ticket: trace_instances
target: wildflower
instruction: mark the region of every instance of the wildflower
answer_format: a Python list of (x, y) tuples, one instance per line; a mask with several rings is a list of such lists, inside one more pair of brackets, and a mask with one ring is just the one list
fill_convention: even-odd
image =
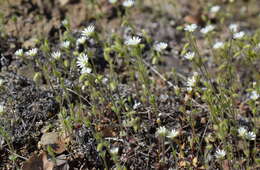
[(65, 41), (61, 43), (61, 47), (66, 48), (64, 49), (68, 49), (70, 46), (70, 41)]
[(164, 126), (160, 127), (159, 127), (156, 132), (156, 135), (160, 137), (165, 137), (167, 135), (168, 131)]
[(247, 131), (244, 127), (240, 127), (238, 130), (238, 132), (239, 136), (244, 137), (246, 136), (247, 132)]
[(255, 100), (257, 100), (259, 97), (259, 93), (258, 95), (257, 90), (256, 92), (255, 90), (251, 92), (250, 99)]
[(189, 59), (187, 60), (192, 60), (194, 58), (195, 54), (195, 52), (187, 52), (184, 56), (184, 58)]
[(92, 69), (88, 67), (84, 67), (82, 68), (81, 69), (81, 74), (83, 74), (87, 73), (87, 74), (91, 73)]
[(190, 32), (194, 32), (197, 28), (198, 26), (195, 24), (189, 24), (191, 25), (186, 25), (184, 29), (186, 31)]
[(79, 44), (84, 44), (86, 40), (86, 37), (83, 36), (81, 37), (79, 39), (78, 38), (76, 43)]
[(256, 134), (255, 133), (251, 131), (252, 132), (248, 132), (246, 135), (246, 138), (251, 141), (255, 140), (256, 138)]
[(32, 49), (27, 52), (26, 51), (26, 55), (34, 57), (32, 56), (35, 56), (37, 54), (38, 50), (37, 48), (34, 48)]
[(108, 0), (109, 2), (109, 3), (113, 4), (117, 2), (117, 0)]
[(163, 42), (159, 42), (161, 43), (158, 43), (154, 45), (154, 49), (159, 52), (160, 52), (165, 49), (167, 48), (168, 44)]
[(212, 13), (217, 13), (220, 9), (221, 7), (218, 5), (216, 5), (212, 7), (211, 6), (210, 11)]
[(141, 105), (141, 103), (136, 101), (135, 102), (133, 106), (134, 111), (135, 110), (139, 108)]
[(196, 84), (196, 78), (197, 77), (193, 76), (189, 78), (188, 78), (187, 82), (187, 86), (190, 87), (194, 87)]
[(3, 104), (0, 104), (0, 114), (2, 114), (4, 112), (5, 108)]
[(23, 56), (23, 49), (18, 49), (15, 53), (16, 56), (21, 56), (19, 57)]
[(179, 131), (178, 131), (174, 129), (172, 130), (171, 130), (167, 136), (169, 138), (173, 140), (173, 139), (179, 135)]
[(2, 86), (4, 82), (4, 80), (2, 79), (0, 79), (0, 86)]
[(217, 149), (215, 155), (217, 159), (221, 159), (225, 157), (226, 153), (225, 150), (223, 150)]
[(53, 52), (51, 55), (53, 58), (57, 60), (60, 59), (61, 55), (61, 52), (59, 51), (55, 51), (57, 52)]
[(202, 28), (200, 32), (203, 34), (207, 34), (215, 29), (215, 26), (211, 25), (209, 25), (204, 28)]
[(93, 34), (94, 30), (95, 32), (95, 27), (92, 25), (89, 26), (82, 31), (81, 35), (84, 36), (88, 37)]
[(238, 24), (230, 24), (229, 26), (229, 30), (232, 32), (237, 32), (238, 30)]
[(224, 43), (222, 42), (217, 42), (213, 45), (213, 49), (219, 49), (224, 47)]
[(134, 4), (135, 3), (134, 0), (126, 0), (123, 2), (123, 6), (126, 7), (132, 7)]
[(244, 37), (245, 34), (242, 30), (241, 32), (235, 33), (234, 32), (233, 38), (236, 39), (240, 39)]
[(131, 37), (129, 37), (125, 42), (125, 44), (130, 46), (133, 45), (138, 45), (141, 41), (141, 39), (139, 37), (135, 36)]
[(118, 147), (114, 147), (110, 149), (110, 153), (113, 155), (117, 155), (119, 150), (119, 148)]
[(85, 68), (87, 66), (88, 62), (88, 56), (85, 54), (84, 53), (80, 54), (81, 55), (77, 58), (77, 62), (76, 62), (78, 67), (83, 68)]
[(68, 26), (69, 22), (68, 24), (68, 19), (67, 21), (66, 19), (62, 21), (62, 25), (67, 26)]

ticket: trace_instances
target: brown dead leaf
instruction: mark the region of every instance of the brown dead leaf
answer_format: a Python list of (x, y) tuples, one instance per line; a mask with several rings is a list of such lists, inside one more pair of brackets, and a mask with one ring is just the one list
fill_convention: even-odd
[(104, 137), (113, 137), (117, 135), (117, 134), (113, 127), (109, 126), (105, 126), (101, 125), (96, 127), (97, 131), (99, 131), (103, 136)]
[(27, 161), (23, 163), (22, 170), (53, 170), (54, 166), (54, 163), (53, 162), (48, 160), (47, 158), (47, 154), (44, 152), (42, 152), (39, 156), (35, 154), (32, 155)]
[(222, 166), (223, 170), (230, 170), (229, 160), (228, 162), (228, 160), (224, 160), (222, 164)]

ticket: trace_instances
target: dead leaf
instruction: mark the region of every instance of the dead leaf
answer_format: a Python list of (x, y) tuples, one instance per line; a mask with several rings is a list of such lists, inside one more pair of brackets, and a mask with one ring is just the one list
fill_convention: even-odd
[(54, 163), (53, 162), (48, 160), (47, 158), (47, 154), (44, 152), (42, 152), (39, 156), (35, 154), (32, 155), (27, 161), (23, 163), (22, 168), (22, 170), (53, 170), (54, 166)]
[(222, 166), (223, 170), (230, 170), (229, 160), (228, 162), (228, 160), (224, 160), (222, 164)]

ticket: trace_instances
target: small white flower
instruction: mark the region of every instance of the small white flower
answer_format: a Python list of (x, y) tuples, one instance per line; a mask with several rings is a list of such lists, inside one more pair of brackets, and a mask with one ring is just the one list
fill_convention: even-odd
[(229, 30), (232, 32), (237, 32), (238, 30), (238, 24), (230, 24), (229, 26)]
[(4, 80), (2, 79), (0, 79), (0, 86), (2, 86), (4, 82)]
[(215, 29), (215, 26), (211, 25), (210, 25), (206, 26), (206, 27), (201, 29), (200, 32), (203, 34), (207, 34)]
[(118, 147), (114, 147), (110, 149), (110, 153), (113, 155), (117, 155), (119, 150), (119, 148)]
[(15, 53), (16, 56), (23, 56), (23, 49), (18, 49)]
[(96, 28), (92, 25), (89, 26), (82, 31), (81, 35), (84, 36), (88, 37), (92, 35), (94, 33), (95, 29)]
[(165, 137), (167, 135), (168, 131), (164, 126), (160, 127), (159, 127), (156, 132), (156, 135), (160, 137)]
[(70, 46), (70, 41), (65, 41), (61, 43), (61, 47), (66, 48), (64, 49), (68, 49)]
[(102, 83), (106, 85), (108, 82), (108, 78), (104, 77), (102, 80)]
[(246, 135), (247, 139), (252, 141), (256, 139), (256, 134), (255, 133), (251, 131), (252, 132), (248, 132)]
[(127, 38), (127, 41), (126, 39), (125, 44), (129, 46), (134, 45), (138, 45), (141, 41), (141, 39), (139, 37), (135, 36)]
[(65, 19), (65, 20), (62, 21), (62, 25), (66, 26), (70, 23), (67, 22), (69, 21)]
[(161, 42), (159, 43), (158, 43), (154, 45), (154, 49), (159, 52), (161, 52), (161, 51), (166, 49), (168, 45), (167, 43)]
[(3, 104), (0, 104), (0, 114), (2, 114), (4, 112), (5, 108)]
[(196, 80), (197, 82), (196, 77), (197, 76), (193, 76), (189, 78), (188, 78), (187, 82), (187, 86), (190, 87), (194, 87), (196, 84)]
[(113, 4), (117, 2), (117, 0), (108, 0), (109, 2), (109, 3)]
[(255, 100), (257, 100), (259, 97), (259, 93), (258, 95), (257, 90), (256, 92), (255, 90), (251, 92), (250, 99)]
[(226, 151), (224, 150), (217, 149), (215, 155), (217, 159), (221, 159), (225, 157), (226, 153)]
[(178, 131), (174, 129), (172, 130), (168, 133), (167, 137), (173, 140), (175, 138), (179, 135), (179, 131)]
[(86, 37), (82, 36), (83, 37), (78, 38), (76, 43), (79, 44), (84, 44), (86, 40)]
[(191, 25), (186, 25), (184, 29), (186, 31), (190, 32), (194, 32), (197, 28), (198, 26), (195, 24), (189, 24)]
[(132, 7), (134, 4), (135, 3), (134, 0), (126, 0), (123, 2), (123, 6), (126, 7)]
[(87, 74), (91, 73), (92, 69), (88, 67), (84, 67), (82, 68), (81, 69), (81, 74), (83, 74), (87, 73)]
[(238, 130), (238, 132), (239, 136), (244, 137), (246, 136), (247, 132), (247, 131), (244, 127), (240, 127)]
[(245, 33), (242, 31), (240, 32), (234, 33), (233, 38), (236, 39), (240, 39), (244, 37)]
[(51, 55), (53, 58), (57, 60), (60, 59), (61, 55), (61, 52), (59, 51), (55, 51), (57, 52), (53, 52)]
[(222, 42), (217, 42), (213, 45), (213, 49), (219, 49), (224, 47), (224, 43)]
[(76, 62), (78, 67), (83, 68), (85, 68), (87, 66), (88, 62), (88, 56), (86, 54), (82, 53), (82, 55), (81, 53), (79, 57), (77, 57), (77, 62)]
[(210, 11), (212, 13), (217, 13), (220, 9), (221, 7), (218, 5), (216, 5), (212, 7), (211, 6)]
[(141, 105), (141, 103), (136, 101), (135, 102), (133, 106), (134, 111), (135, 110), (139, 108)]
[(195, 56), (195, 52), (187, 52), (184, 56), (184, 58), (189, 59), (187, 60), (192, 60)]
[(35, 56), (37, 54), (38, 50), (37, 48), (34, 48), (32, 49), (27, 52), (26, 51), (26, 55), (34, 57), (32, 56)]

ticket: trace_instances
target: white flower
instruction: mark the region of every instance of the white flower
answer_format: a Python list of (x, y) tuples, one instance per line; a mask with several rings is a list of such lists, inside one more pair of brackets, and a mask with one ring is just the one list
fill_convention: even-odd
[(233, 38), (236, 39), (240, 39), (244, 37), (245, 34), (242, 30), (241, 32), (235, 33), (234, 32)]
[(167, 136), (168, 138), (173, 139), (179, 135), (179, 131), (178, 131), (174, 129), (170, 131)]
[(168, 131), (164, 126), (160, 127), (159, 127), (156, 132), (156, 135), (160, 137), (165, 137), (167, 135)]
[(0, 86), (2, 86), (4, 82), (4, 80), (2, 79), (0, 79)]
[(23, 56), (23, 49), (18, 49), (15, 53), (16, 56)]
[(61, 55), (61, 52), (59, 51), (55, 51), (57, 52), (53, 52), (51, 55), (53, 58), (57, 60), (60, 59)]
[(219, 49), (224, 47), (224, 43), (222, 42), (217, 42), (213, 45), (213, 49)]
[(256, 139), (256, 134), (255, 133), (251, 131), (252, 132), (248, 132), (246, 135), (247, 139), (252, 141)]
[(70, 47), (70, 41), (65, 41), (61, 43), (61, 47), (66, 48), (66, 49)]
[(139, 108), (141, 105), (141, 103), (136, 101), (135, 102), (133, 106), (134, 111), (135, 110)]
[(217, 159), (219, 159), (224, 158), (226, 154), (225, 150), (223, 150), (217, 149), (215, 155)]
[(138, 45), (141, 41), (141, 39), (139, 37), (135, 36), (131, 37), (128, 37), (126, 41), (125, 40), (125, 44), (130, 46), (131, 45)]
[(117, 2), (117, 0), (108, 0), (109, 2), (109, 3), (113, 4)]
[(244, 137), (245, 137), (246, 133), (247, 135), (247, 131), (244, 127), (240, 127), (238, 130), (238, 132), (239, 136)]
[(85, 68), (87, 66), (88, 62), (88, 56), (86, 54), (82, 53), (82, 55), (81, 53), (79, 57), (77, 57), (77, 62), (76, 62), (78, 67), (83, 68)]
[(189, 59), (187, 60), (192, 60), (195, 56), (195, 52), (187, 52), (184, 56), (184, 58)]
[(83, 36), (81, 37), (79, 39), (78, 38), (76, 43), (79, 44), (84, 44), (86, 40), (86, 37)]
[(34, 57), (32, 56), (35, 56), (37, 54), (38, 50), (37, 48), (34, 48), (32, 49), (27, 52), (26, 51), (26, 55)]
[(95, 27), (92, 25), (89, 26), (82, 31), (81, 35), (84, 36), (88, 37), (93, 34), (94, 30), (95, 32)]
[(193, 77), (188, 78), (187, 82), (187, 86), (190, 87), (194, 87), (196, 84), (196, 76), (191, 76)]
[(118, 147), (114, 147), (110, 149), (110, 153), (113, 155), (117, 155), (119, 150), (119, 148)]
[(5, 109), (4, 105), (0, 104), (0, 114), (2, 114), (3, 113)]
[(154, 49), (159, 52), (160, 52), (165, 49), (167, 48), (168, 44), (163, 42), (159, 42), (161, 43), (158, 43), (154, 45)]
[(202, 28), (200, 32), (203, 34), (207, 34), (215, 29), (215, 26), (211, 25), (209, 25), (204, 28)]
[(102, 83), (106, 85), (108, 82), (108, 78), (104, 77), (102, 80)]
[(230, 24), (229, 26), (229, 30), (232, 32), (237, 32), (238, 30), (238, 24)]
[(198, 26), (195, 24), (189, 24), (191, 25), (186, 25), (184, 29), (186, 31), (190, 32), (194, 32), (197, 28)]
[(255, 100), (257, 100), (259, 97), (259, 93), (258, 95), (257, 90), (256, 92), (255, 90), (251, 92), (250, 99)]
[(132, 7), (134, 4), (135, 3), (134, 0), (126, 0), (123, 2), (123, 6), (126, 7)]
[(67, 22), (69, 21), (65, 19), (65, 20), (62, 21), (62, 25), (66, 26), (70, 23)]
[(212, 13), (217, 13), (220, 9), (221, 7), (218, 5), (216, 5), (212, 7), (211, 6), (210, 11)]
[(92, 69), (88, 67), (84, 67), (82, 68), (81, 69), (81, 74), (83, 74), (87, 73), (87, 74), (91, 73)]

